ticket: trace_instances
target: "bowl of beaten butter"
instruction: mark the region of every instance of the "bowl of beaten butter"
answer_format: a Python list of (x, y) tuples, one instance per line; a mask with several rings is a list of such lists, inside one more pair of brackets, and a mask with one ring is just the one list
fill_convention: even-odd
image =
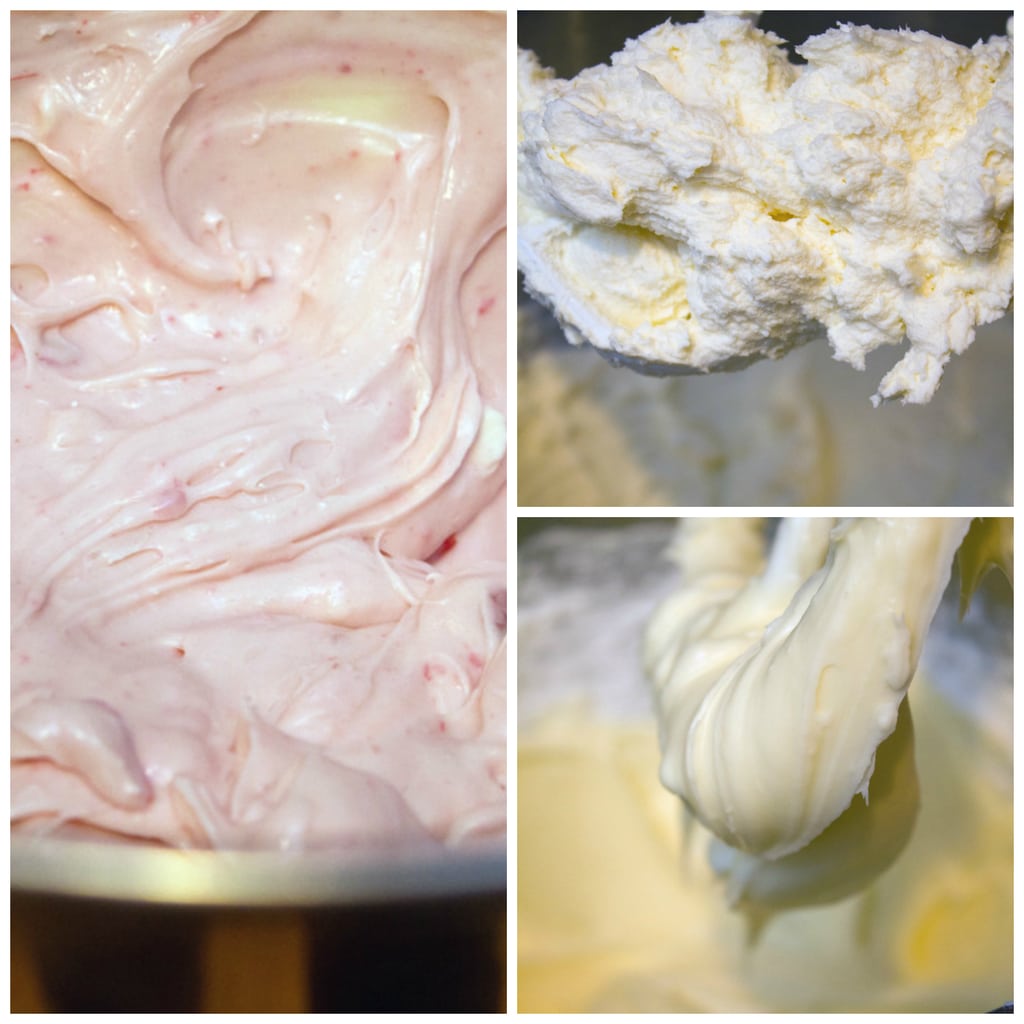
[[(533, 496), (532, 440), (561, 401), (566, 424), (550, 428), (545, 447), (565, 446), (584, 469), (595, 457), (584, 450), (603, 416), (612, 438), (593, 447), (631, 457), (636, 469), (604, 495), (605, 503), (1006, 503), (1010, 494), (1011, 401), (1004, 383), (1011, 358), (1005, 314), (1012, 294), (1012, 42), (1005, 16), (954, 20), (955, 42), (929, 34), (846, 24), (843, 15), (763, 18), (712, 17), (677, 25), (658, 15), (523, 15), (520, 58), (519, 259), (527, 292), (555, 311), (557, 323), (524, 299), (521, 310), (523, 461), (520, 487), (529, 504), (573, 504), (553, 490)], [(627, 382), (579, 354), (574, 363), (547, 350), (562, 337), (595, 347), (612, 362), (700, 376)], [(870, 99), (876, 87), (890, 105), (934, 95), (920, 117)], [(765, 466), (746, 482), (745, 458)], [(772, 29), (798, 43), (789, 55)], [(887, 438), (882, 455), (864, 433)], [(865, 407), (874, 387), (879, 417)], [(586, 488), (562, 485), (586, 499)]]

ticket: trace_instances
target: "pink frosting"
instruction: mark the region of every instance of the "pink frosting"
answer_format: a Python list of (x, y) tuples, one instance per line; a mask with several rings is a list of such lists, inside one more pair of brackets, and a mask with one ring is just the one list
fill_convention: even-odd
[(308, 848), (402, 841), (459, 844), (505, 831), (505, 16), (467, 13), (174, 13), (15, 14), (12, 24), (13, 821), (36, 832), (73, 824), (183, 846)]

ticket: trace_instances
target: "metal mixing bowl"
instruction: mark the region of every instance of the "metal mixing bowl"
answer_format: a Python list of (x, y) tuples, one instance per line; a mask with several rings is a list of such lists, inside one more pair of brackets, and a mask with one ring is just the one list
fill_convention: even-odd
[[(564, 77), (573, 76), (586, 67), (605, 61), (628, 40), (668, 20), (679, 23), (699, 20), (704, 12), (644, 11), (610, 11), (524, 12), (518, 14), (518, 46), (535, 51), (543, 62)], [(906, 28), (925, 31), (968, 46), (994, 35), (1005, 34), (1009, 11), (814, 11), (800, 12), (762, 11), (757, 21), (758, 27), (775, 33), (787, 42), (792, 59), (800, 61), (793, 48), (810, 36), (819, 34), (841, 22), (887, 29)]]
[(15, 1010), (169, 1011), (222, 1010), (501, 1011), (504, 1002), (505, 852), (503, 843), (464, 852), (389, 851), (367, 854), (192, 851), (63, 839), (19, 837), (12, 843), (12, 1005)]

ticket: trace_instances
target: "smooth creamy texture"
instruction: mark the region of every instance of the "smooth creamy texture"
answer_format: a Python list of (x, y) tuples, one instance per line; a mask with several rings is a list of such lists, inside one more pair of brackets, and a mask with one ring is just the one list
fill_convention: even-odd
[(38, 831), (78, 822), (128, 836), (183, 845), (303, 847), (404, 841), (454, 844), (503, 832), (505, 820), (505, 295), (504, 16), (483, 14), (173, 13), (14, 16), (12, 29), (13, 821)]
[[(654, 689), (662, 752), (661, 779), (730, 850), (717, 850), (716, 866), (730, 878), (731, 899), (772, 906), (831, 900), (859, 890), (900, 853), (913, 826), (917, 794), (908, 711), (900, 712), (929, 626), (948, 581), (954, 555), (967, 530), (969, 519), (859, 519), (840, 522), (823, 518), (783, 520), (766, 561), (759, 519), (684, 520), (671, 553), (681, 570), (680, 589), (659, 607), (646, 634), (645, 667)], [(891, 736), (890, 757), (881, 757), (881, 745)], [(886, 769), (876, 777), (876, 756)], [(836, 822), (847, 810), (852, 821)]]
[[(670, 526), (650, 521), (614, 530), (550, 529), (520, 546), (519, 617), (519, 1007), (522, 1012), (975, 1011), (993, 1008), (1008, 999), (1013, 983), (1012, 608), (977, 599), (961, 622), (954, 593), (946, 596), (932, 624), (909, 699), (913, 709), (920, 806), (912, 836), (897, 861), (863, 890), (841, 901), (778, 913), (751, 944), (747, 918), (728, 907), (724, 884), (711, 867), (715, 837), (692, 819), (681, 829), (681, 802), (658, 782), (659, 748), (640, 665), (641, 625), (678, 585), (675, 572), (658, 558), (670, 537)], [(760, 544), (739, 536), (738, 562), (755, 556)]]
[(612, 352), (698, 370), (734, 369), (761, 358), (776, 358), (826, 332), (835, 357), (863, 370), (865, 356), (878, 347), (909, 342), (909, 350), (884, 377), (874, 398), (923, 403), (933, 397), (948, 359), (973, 343), (975, 327), (1004, 315), (1012, 295), (1012, 35), (967, 48), (924, 33), (840, 26), (797, 47), (807, 66), (791, 65), (777, 38), (739, 17), (710, 15), (694, 25), (662, 25), (627, 43), (609, 64), (587, 69), (571, 80), (558, 80), (528, 52), (521, 52), (519, 71), (519, 259), (529, 290), (554, 309), (572, 342), (584, 340)]

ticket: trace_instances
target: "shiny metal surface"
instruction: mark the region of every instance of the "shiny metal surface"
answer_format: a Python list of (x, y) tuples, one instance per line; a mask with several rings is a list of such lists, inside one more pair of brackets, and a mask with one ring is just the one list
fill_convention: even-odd
[(665, 363), (612, 351), (594, 346), (587, 342), (586, 346), (593, 349), (613, 366), (626, 368), (647, 376), (658, 377), (683, 376), (694, 376), (714, 372), (733, 372), (744, 368), (760, 360), (760, 356), (744, 357), (735, 356), (724, 360), (705, 370), (681, 363)]
[(54, 838), (14, 837), (11, 850), (11, 885), (15, 893), (182, 906), (263, 907), (350, 907), (442, 898), (503, 893), (506, 881), (505, 848), (496, 844), (471, 852), (439, 852), (435, 850), (379, 851), (369, 854), (329, 852), (286, 853), (267, 851), (228, 851), (184, 850)]
[(181, 850), (79, 839), (17, 836), (11, 844), (12, 1009), (17, 1012), (501, 1012), (504, 1008), (506, 875), (503, 843), (456, 853), (427, 849), (305, 852)]
[(505, 986), (505, 868), (503, 850), (454, 855), (381, 853), (375, 856), (188, 851), (52, 839), (28, 840), (18, 837), (12, 848), (11, 939), (11, 1005), (14, 1012), (502, 1012)]
[[(543, 62), (564, 77), (574, 75), (584, 68), (605, 61), (628, 40), (668, 20), (683, 23), (699, 20), (703, 12), (647, 11), (565, 11), (559, 12), (520, 12), (518, 16), (518, 45), (535, 51)], [(775, 33), (786, 41), (793, 60), (801, 61), (794, 48), (811, 36), (819, 34), (840, 23), (850, 23), (888, 29), (906, 28), (930, 32), (966, 46), (996, 34), (1005, 34), (1009, 11), (879, 11), (808, 11), (804, 12), (762, 11), (757, 19), (758, 28)]]

